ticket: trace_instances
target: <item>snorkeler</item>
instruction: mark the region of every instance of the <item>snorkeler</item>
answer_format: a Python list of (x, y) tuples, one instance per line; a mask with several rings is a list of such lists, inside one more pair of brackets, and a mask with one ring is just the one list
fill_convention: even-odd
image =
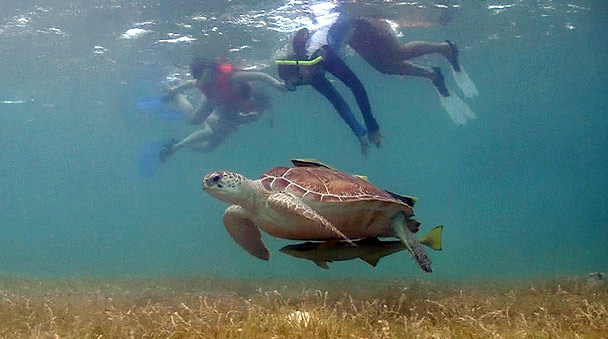
[(353, 49), (373, 67), (381, 73), (388, 74), (415, 76), (428, 78), (438, 91), (441, 103), (455, 123), (459, 125), (466, 123), (467, 118), (475, 118), (474, 112), (456, 95), (447, 89), (441, 69), (437, 67), (426, 67), (413, 64), (408, 60), (428, 54), (439, 54), (445, 57), (451, 65), (455, 81), (467, 97), (471, 98), (478, 95), (478, 91), (458, 61), (458, 50), (455, 44), (448, 40), (441, 43), (422, 41), (414, 41), (403, 44), (399, 40), (386, 20), (374, 18), (360, 18), (349, 20), (340, 18), (331, 28), (329, 33), (335, 40), (340, 41), (346, 39), (349, 45)]
[[(224, 60), (217, 60), (210, 62), (198, 58), (190, 66), (193, 80), (189, 80), (174, 88), (168, 88), (168, 101), (176, 102), (185, 118), (193, 125), (202, 125), (202, 128), (194, 132), (180, 141), (172, 141), (161, 150), (159, 155), (160, 161), (164, 161), (178, 150), (185, 147), (206, 152), (211, 152), (224, 142), (231, 133), (237, 130), (240, 125), (257, 121), (262, 114), (271, 107), (269, 97), (254, 89), (253, 82), (263, 82), (282, 91), (286, 90), (284, 84), (267, 74), (260, 72), (254, 72), (237, 70), (233, 64)], [(184, 91), (198, 87), (201, 93), (201, 100), (196, 109), (184, 94)]]
[[(340, 60), (340, 66), (354, 76), (337, 55), (344, 44), (348, 44), (375, 69), (385, 74), (420, 76), (428, 78), (438, 91), (441, 103), (455, 123), (459, 125), (466, 123), (467, 118), (474, 118), (475, 114), (459, 97), (447, 89), (440, 67), (424, 67), (413, 64), (408, 60), (428, 54), (440, 54), (450, 62), (456, 82), (468, 98), (478, 95), (477, 89), (458, 61), (458, 50), (455, 44), (450, 41), (439, 43), (416, 41), (403, 44), (397, 38), (387, 20), (372, 18), (364, 18), (348, 19), (342, 14), (336, 11), (337, 5), (332, 1), (314, 3), (311, 10), (322, 14), (315, 16), (314, 21), (320, 25), (311, 34), (306, 27), (297, 32), (293, 41), (294, 52), (291, 56), (292, 60), (277, 60), (279, 75), (291, 89), (303, 84), (312, 84), (315, 74), (322, 73), (321, 69), (331, 65), (333, 60)], [(353, 91), (366, 122), (371, 141), (374, 124), (377, 127), (369, 109), (369, 103), (362, 87), (358, 92)], [(353, 130), (352, 115), (340, 112), (339, 105), (333, 104)], [(324, 62), (319, 62), (316, 67), (305, 67), (320, 56)], [(342, 111), (350, 112), (347, 105)], [(335, 99), (332, 103), (342, 101)], [(328, 62), (325, 58), (331, 58)]]
[[(381, 143), (381, 138), (378, 124), (372, 114), (367, 92), (361, 82), (330, 46), (327, 42), (327, 33), (330, 26), (328, 25), (311, 33), (307, 28), (300, 29), (293, 38), (293, 52), (288, 59), (276, 60), (279, 76), (283, 79), (288, 90), (294, 91), (297, 86), (310, 85), (329, 100), (341, 117), (348, 125), (358, 139), (363, 155), (367, 154), (370, 142), (379, 147)], [(325, 76), (325, 72), (329, 72), (345, 84), (352, 92), (362, 113), (367, 130), (363, 128), (355, 118), (349, 106), (340, 94)]]

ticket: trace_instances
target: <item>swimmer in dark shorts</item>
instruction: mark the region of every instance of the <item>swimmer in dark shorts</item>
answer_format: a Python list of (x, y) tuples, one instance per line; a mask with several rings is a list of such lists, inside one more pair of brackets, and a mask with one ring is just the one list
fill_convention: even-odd
[(426, 67), (413, 64), (410, 60), (417, 57), (430, 54), (438, 54), (444, 56), (451, 65), (455, 80), (465, 95), (470, 98), (478, 95), (478, 91), (458, 61), (458, 50), (455, 44), (448, 40), (441, 43), (422, 41), (416, 41), (405, 43), (401, 43), (386, 20), (374, 18), (357, 18), (352, 20), (340, 19), (333, 24), (329, 31), (329, 36), (334, 36), (336, 40), (346, 40), (349, 46), (354, 50), (373, 67), (380, 72), (386, 74), (402, 75), (424, 77), (430, 80), (437, 90), (442, 104), (452, 119), (457, 124), (464, 124), (469, 117), (474, 119), (475, 115), (465, 103), (447, 89), (441, 69), (437, 67)]

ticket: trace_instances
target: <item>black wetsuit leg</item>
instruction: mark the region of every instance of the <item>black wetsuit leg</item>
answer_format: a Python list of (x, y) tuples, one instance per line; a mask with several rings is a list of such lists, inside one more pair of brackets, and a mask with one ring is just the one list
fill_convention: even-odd
[(366, 134), (365, 130), (354, 117), (353, 113), (347, 103), (331, 83), (325, 78), (323, 74), (315, 74), (312, 80), (311, 84), (315, 90), (316, 90), (328, 99), (342, 118), (348, 125), (356, 136), (359, 137)]
[(324, 69), (334, 75), (348, 87), (349, 87), (353, 94), (361, 111), (368, 133), (373, 134), (379, 130), (378, 124), (372, 114), (368, 96), (363, 85), (359, 79), (330, 47), (325, 46), (323, 47), (324, 53)]

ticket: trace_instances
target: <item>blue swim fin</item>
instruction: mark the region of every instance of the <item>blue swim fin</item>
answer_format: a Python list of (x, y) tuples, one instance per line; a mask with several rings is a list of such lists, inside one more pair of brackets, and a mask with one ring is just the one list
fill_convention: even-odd
[(152, 110), (157, 108), (161, 106), (163, 102), (160, 98), (144, 98), (146, 99), (142, 99), (135, 101), (135, 108), (138, 110)]
[(160, 163), (159, 154), (164, 146), (164, 142), (149, 142), (143, 149), (139, 156), (138, 161), (138, 177), (145, 179), (149, 178), (154, 177), (158, 170)]

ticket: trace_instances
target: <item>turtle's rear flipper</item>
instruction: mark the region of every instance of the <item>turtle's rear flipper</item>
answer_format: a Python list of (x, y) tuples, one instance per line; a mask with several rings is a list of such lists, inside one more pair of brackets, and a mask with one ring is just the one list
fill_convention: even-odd
[(417, 241), (414, 246), (412, 246), (411, 252), (414, 257), (414, 258), (421, 268), (424, 271), (428, 273), (432, 273), (431, 262), (430, 258), (427, 256), (426, 252)]
[(415, 238), (414, 234), (410, 231), (406, 225), (406, 218), (402, 213), (398, 213), (392, 218), (391, 223), (395, 234), (402, 242), (408, 250), (413, 256), (415, 261), (416, 261), (423, 271), (430, 273), (432, 272), (431, 265), (431, 261), (426, 252)]

